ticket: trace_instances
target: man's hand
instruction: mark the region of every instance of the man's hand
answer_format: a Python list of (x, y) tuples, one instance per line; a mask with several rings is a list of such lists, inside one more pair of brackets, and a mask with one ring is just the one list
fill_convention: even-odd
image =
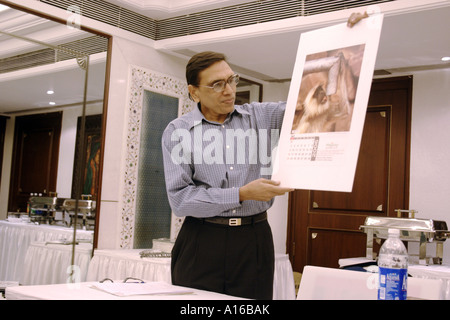
[(261, 178), (256, 180), (255, 180), (240, 188), (239, 192), (240, 200), (241, 201), (247, 200), (268, 201), (277, 196), (285, 194), (287, 192), (293, 191), (295, 189), (280, 187), (280, 182), (278, 182), (271, 180)]
[(361, 20), (370, 16), (366, 13), (368, 12), (364, 12), (363, 14), (359, 13), (352, 13), (347, 22), (347, 26), (351, 28)]

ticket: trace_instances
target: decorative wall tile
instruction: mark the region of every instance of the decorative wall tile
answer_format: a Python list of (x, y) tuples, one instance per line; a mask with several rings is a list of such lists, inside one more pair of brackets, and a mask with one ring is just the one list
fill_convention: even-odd
[[(189, 99), (186, 81), (150, 70), (136, 66), (130, 66), (129, 75), (129, 89), (127, 107), (128, 114), (126, 154), (124, 173), (123, 179), (122, 210), (121, 214), (122, 220), (120, 236), (120, 247), (126, 249), (133, 248), (133, 242), (135, 218), (136, 198), (136, 191), (138, 175), (139, 147), (142, 118), (143, 98), (144, 90), (151, 91), (178, 98), (179, 102), (179, 107), (178, 114), (179, 116), (192, 110), (196, 105)], [(177, 217), (172, 214), (171, 233), (171, 238), (175, 238), (182, 225), (184, 219)]]

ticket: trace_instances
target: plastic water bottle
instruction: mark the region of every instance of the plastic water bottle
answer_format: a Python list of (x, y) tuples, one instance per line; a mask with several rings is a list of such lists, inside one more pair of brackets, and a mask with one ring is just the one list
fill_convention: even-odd
[(407, 285), (408, 255), (407, 250), (400, 238), (400, 230), (396, 229), (389, 229), (388, 234), (389, 236), (380, 249), (378, 261), (379, 273), (379, 279), (378, 300), (406, 300), (407, 296)]

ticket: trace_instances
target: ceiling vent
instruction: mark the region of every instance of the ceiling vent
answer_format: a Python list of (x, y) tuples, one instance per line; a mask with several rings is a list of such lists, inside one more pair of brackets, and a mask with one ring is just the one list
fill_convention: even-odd
[(40, 0), (41, 2), (66, 10), (71, 6), (75, 6), (79, 9), (82, 16), (111, 25), (115, 27), (138, 34), (151, 39), (155, 39), (157, 25), (155, 20), (132, 11), (110, 3), (106, 1), (98, 0)]
[[(79, 8), (81, 15), (154, 40), (159, 40), (255, 24), (301, 16), (308, 16), (340, 10), (378, 4), (396, 0), (268, 0), (250, 1), (246, 3), (160, 20), (156, 20), (108, 2), (100, 0), (40, 0), (38, 1), (66, 10), (73, 5)], [(73, 58), (73, 57), (49, 48), (11, 57), (0, 59), (0, 73), (4, 73), (40, 65), (48, 64)], [(108, 48), (108, 39), (97, 35), (61, 45), (67, 48), (90, 54), (106, 52)]]
[[(47, 48), (45, 49), (37, 50), (23, 54), (0, 59), (0, 74), (15, 71), (32, 67), (44, 65), (67, 60), (74, 59), (74, 56), (64, 52), (64, 50), (58, 50), (51, 48)], [(59, 45), (59, 47), (73, 50), (78, 52), (82, 52), (89, 55), (97, 53), (106, 52), (108, 48), (108, 39), (97, 35)]]
[(196, 13), (162, 20), (155, 20), (111, 3), (100, 0), (40, 0), (40, 1), (66, 10), (71, 6), (76, 6), (80, 9), (81, 15), (155, 40), (159, 40), (243, 26), (302, 16), (308, 16), (341, 10), (395, 1), (397, 0), (260, 0)]

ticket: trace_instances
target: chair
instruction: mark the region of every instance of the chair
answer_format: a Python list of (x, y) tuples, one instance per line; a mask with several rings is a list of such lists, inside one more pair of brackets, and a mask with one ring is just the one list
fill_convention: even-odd
[[(378, 273), (362, 272), (349, 270), (328, 268), (311, 266), (305, 266), (302, 274), (302, 278), (297, 296), (297, 300), (377, 300), (377, 291)], [(442, 284), (442, 280), (435, 280), (408, 277), (408, 298), (437, 300), (443, 298)]]

